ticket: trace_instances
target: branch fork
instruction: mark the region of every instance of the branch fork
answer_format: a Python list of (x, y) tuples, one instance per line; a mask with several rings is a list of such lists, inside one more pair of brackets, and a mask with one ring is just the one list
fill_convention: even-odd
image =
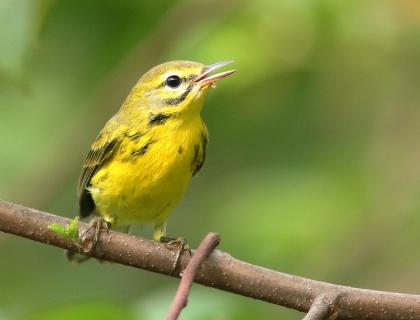
[[(110, 230), (108, 233), (101, 233), (101, 240), (89, 256), (175, 277), (180, 277), (180, 272), (184, 269), (183, 278), (187, 278), (186, 273), (189, 263), (191, 268), (197, 263), (201, 272), (195, 273), (194, 281), (200, 284), (290, 308), (307, 313), (304, 319), (308, 320), (319, 319), (364, 319), (387, 320), (405, 319), (420, 320), (420, 295), (404, 294), (347, 287), (287, 274), (247, 263), (234, 258), (228, 254), (211, 248), (203, 252), (213, 252), (206, 259), (194, 261), (188, 254), (181, 254), (179, 265), (173, 270), (174, 252), (161, 243)], [(69, 219), (0, 200), (0, 231), (26, 238), (72, 251), (78, 251), (78, 247), (73, 240), (65, 238), (48, 229), (48, 225), (55, 223), (65, 225), (71, 223)], [(79, 222), (79, 231), (83, 232), (89, 225)], [(185, 301), (179, 300), (181, 306), (185, 305)], [(213, 241), (213, 246), (217, 245), (218, 241)]]

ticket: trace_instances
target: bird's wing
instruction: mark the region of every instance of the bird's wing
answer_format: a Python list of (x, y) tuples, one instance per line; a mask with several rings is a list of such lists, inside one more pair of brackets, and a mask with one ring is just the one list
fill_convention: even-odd
[(98, 170), (107, 160), (111, 158), (118, 144), (118, 139), (110, 136), (104, 129), (94, 141), (83, 165), (81, 174), (79, 180), (78, 191), (80, 216), (85, 217), (91, 214), (95, 210), (95, 205), (91, 195), (88, 189), (92, 178)]

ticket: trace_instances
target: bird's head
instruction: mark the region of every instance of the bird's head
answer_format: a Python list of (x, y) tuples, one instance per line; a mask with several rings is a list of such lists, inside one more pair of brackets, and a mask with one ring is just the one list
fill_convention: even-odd
[(136, 108), (141, 111), (149, 112), (189, 114), (197, 114), (200, 110), (205, 96), (209, 88), (213, 86), (215, 82), (232, 74), (236, 70), (231, 70), (213, 74), (215, 70), (232, 63), (232, 61), (224, 61), (209, 65), (205, 65), (200, 63), (187, 61), (173, 61), (158, 65), (147, 72), (139, 79), (124, 105), (130, 108)]

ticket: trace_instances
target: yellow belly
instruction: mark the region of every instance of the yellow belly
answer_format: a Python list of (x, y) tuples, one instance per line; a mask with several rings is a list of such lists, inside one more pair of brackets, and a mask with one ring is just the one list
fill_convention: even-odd
[(116, 155), (97, 172), (91, 181), (90, 191), (98, 211), (106, 220), (118, 225), (124, 225), (152, 223), (156, 224), (164, 222), (181, 198), (189, 185), (192, 175), (192, 162), (197, 156), (197, 145), (199, 152), (204, 152), (205, 146), (201, 146), (203, 131), (207, 136), (207, 132), (201, 121), (184, 130), (160, 131), (156, 138), (152, 135), (142, 139), (143, 146), (147, 138), (150, 143), (144, 153), (133, 157), (128, 156), (135, 146), (129, 142), (121, 146)]

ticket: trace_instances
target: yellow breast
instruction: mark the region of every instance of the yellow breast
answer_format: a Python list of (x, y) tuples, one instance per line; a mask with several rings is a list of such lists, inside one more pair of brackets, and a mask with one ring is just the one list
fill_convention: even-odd
[(204, 160), (207, 141), (207, 130), (201, 119), (197, 118), (187, 123), (181, 123), (167, 118), (164, 123), (157, 123), (144, 135), (140, 132), (126, 131), (112, 159), (101, 167), (92, 179), (90, 191), (100, 214), (109, 221), (119, 225), (124, 225), (150, 223), (160, 223), (166, 220), (169, 214), (181, 198), (190, 182), (191, 178), (200, 168)]

